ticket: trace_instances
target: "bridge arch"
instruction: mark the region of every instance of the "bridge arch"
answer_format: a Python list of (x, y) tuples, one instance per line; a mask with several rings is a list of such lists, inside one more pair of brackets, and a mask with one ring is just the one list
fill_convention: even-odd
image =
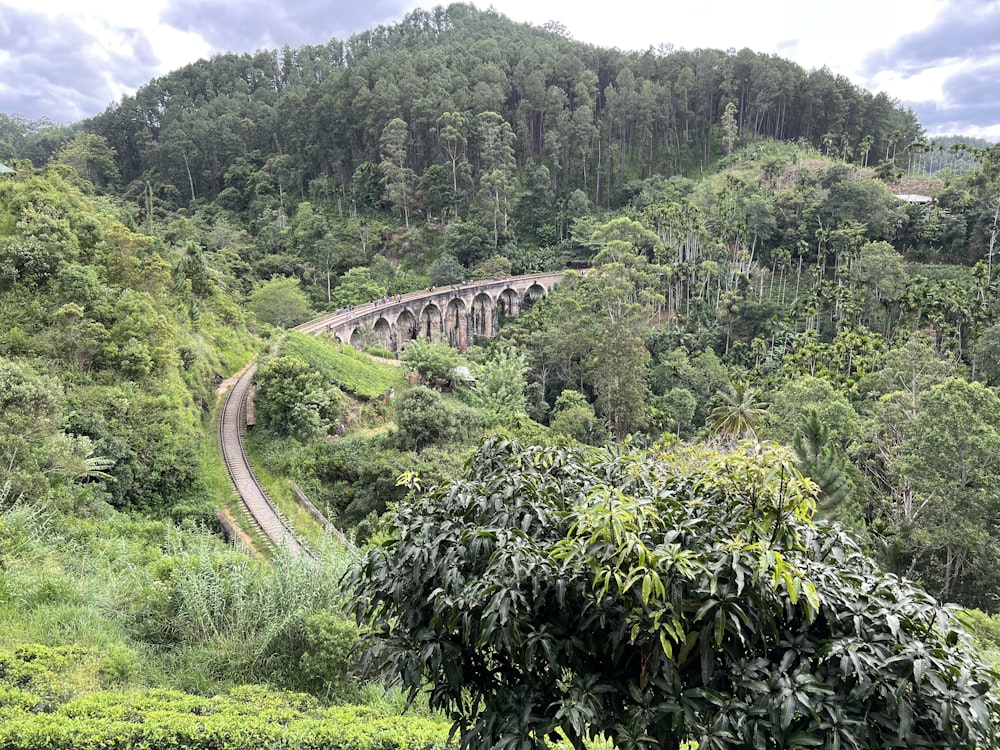
[(496, 306), (491, 296), (482, 291), (473, 298), (470, 323), (470, 331), (474, 337), (492, 337), (497, 331)]
[(497, 301), (498, 314), (504, 318), (518, 315), (521, 311), (521, 299), (517, 292), (513, 289), (508, 287), (500, 292)]
[(390, 350), (394, 350), (393, 339), (393, 331), (389, 322), (383, 316), (374, 323), (374, 334), (378, 341), (379, 346), (384, 349)]
[(462, 352), (468, 347), (468, 317), (466, 303), (460, 298), (454, 298), (448, 303), (443, 324), (444, 334), (450, 346), (457, 348)]
[(426, 341), (433, 342), (437, 342), (441, 340), (443, 316), (439, 307), (433, 303), (429, 303), (423, 307), (420, 316), (420, 336)]
[(545, 296), (547, 292), (544, 286), (534, 282), (525, 292), (523, 298), (526, 303), (535, 302)]
[(396, 341), (395, 352), (402, 353), (411, 341), (417, 338), (419, 334), (417, 321), (412, 312), (405, 308), (398, 316), (396, 322)]
[(375, 338), (373, 330), (367, 326), (361, 325), (357, 325), (352, 330), (349, 339), (349, 343), (355, 347), (363, 347), (371, 345), (375, 343)]

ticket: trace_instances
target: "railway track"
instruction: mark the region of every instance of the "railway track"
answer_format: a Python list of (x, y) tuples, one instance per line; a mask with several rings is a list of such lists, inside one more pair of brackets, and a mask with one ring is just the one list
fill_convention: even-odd
[(294, 556), (311, 558), (315, 557), (302, 540), (293, 530), (290, 523), (279, 513), (256, 478), (245, 449), (244, 417), (249, 391), (256, 365), (252, 365), (235, 382), (229, 391), (221, 410), (219, 420), (219, 437), (223, 458), (226, 468), (247, 512), (259, 528), (277, 547), (285, 549)]

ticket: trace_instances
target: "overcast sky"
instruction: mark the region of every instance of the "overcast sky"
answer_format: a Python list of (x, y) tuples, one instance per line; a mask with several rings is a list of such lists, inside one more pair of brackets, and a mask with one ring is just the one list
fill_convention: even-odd
[[(641, 50), (667, 43), (677, 48), (746, 48), (791, 59), (808, 69), (825, 66), (874, 91), (884, 91), (914, 109), (930, 133), (976, 135), (1000, 142), (1000, 0), (716, 0), (712, 3), (686, 0), (493, 0), (492, 7), (513, 20), (540, 24), (550, 20), (562, 22), (574, 38), (596, 45)], [(91, 0), (0, 0), (0, 112), (35, 119), (43, 116), (65, 124), (97, 113), (157, 75), (221, 51), (252, 52), (258, 49), (321, 43), (384, 23), (395, 23), (414, 7), (430, 8), (437, 4), (410, 0)]]

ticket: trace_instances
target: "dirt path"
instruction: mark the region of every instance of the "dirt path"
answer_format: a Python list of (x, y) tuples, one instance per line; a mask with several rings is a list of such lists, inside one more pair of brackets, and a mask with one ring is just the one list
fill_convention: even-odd
[(248, 550), (251, 555), (257, 558), (263, 558), (263, 556), (254, 543), (252, 538), (239, 524), (237, 520), (229, 509), (223, 508), (219, 511), (227, 520), (239, 538), (239, 542)]
[(256, 357), (254, 357), (241, 369), (235, 374), (221, 382), (216, 389), (217, 397), (217, 403), (222, 397), (237, 380), (242, 377), (245, 372), (256, 362)]

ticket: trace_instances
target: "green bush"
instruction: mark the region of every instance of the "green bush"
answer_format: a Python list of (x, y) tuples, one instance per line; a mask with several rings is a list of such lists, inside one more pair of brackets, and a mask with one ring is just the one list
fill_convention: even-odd
[(300, 659), (300, 667), (303, 674), (303, 681), (314, 694), (343, 697), (349, 682), (350, 671), (359, 656), (360, 630), (353, 620), (330, 611), (320, 611), (306, 618), (303, 623), (306, 640), (305, 652)]
[(103, 651), (98, 668), (98, 674), (102, 686), (106, 688), (118, 687), (126, 684), (135, 678), (139, 672), (139, 656), (135, 651), (121, 644), (112, 644)]
[(400, 398), (397, 413), (398, 435), (397, 437), (400, 449), (419, 451), (429, 445), (449, 442), (454, 438), (459, 425), (453, 410), (449, 408), (440, 394), (428, 388), (421, 386), (408, 391)]
[(981, 648), (984, 660), (1000, 673), (1000, 615), (991, 615), (977, 609), (965, 609), (958, 612), (958, 618), (973, 636)]
[(370, 707), (349, 706), (319, 709), (310, 697), (272, 691), (257, 687), (236, 688), (227, 695), (204, 699), (173, 691), (103, 692), (89, 695), (34, 714), (29, 709), (40, 707), (30, 697), (10, 691), (10, 700), (0, 703), (0, 746), (8, 750), (195, 750), (257, 750), (262, 747), (310, 750), (426, 750), (447, 746), (448, 726), (434, 719), (396, 715)]
[[(212, 750), (256, 750), (260, 747), (355, 750), (430, 750), (447, 746), (448, 726), (433, 716), (399, 716), (402, 707), (380, 699), (373, 705), (323, 707), (313, 695), (277, 690), (259, 685), (243, 685), (206, 698), (168, 689), (89, 690), (83, 677), (97, 669), (105, 680), (128, 680), (137, 655), (125, 649), (109, 651), (76, 647), (49, 647), (30, 643), (13, 650), (0, 651), (0, 748), (7, 750)], [(306, 629), (318, 672), (342, 672), (352, 653), (357, 630), (350, 622), (328, 611), (312, 618)]]
[(337, 387), (328, 385), (325, 378), (308, 362), (298, 357), (285, 355), (266, 359), (255, 372), (254, 381), (257, 389), (255, 399), (256, 411), (262, 426), (278, 435), (306, 440), (326, 434), (333, 423), (339, 419), (343, 406), (344, 398)]

